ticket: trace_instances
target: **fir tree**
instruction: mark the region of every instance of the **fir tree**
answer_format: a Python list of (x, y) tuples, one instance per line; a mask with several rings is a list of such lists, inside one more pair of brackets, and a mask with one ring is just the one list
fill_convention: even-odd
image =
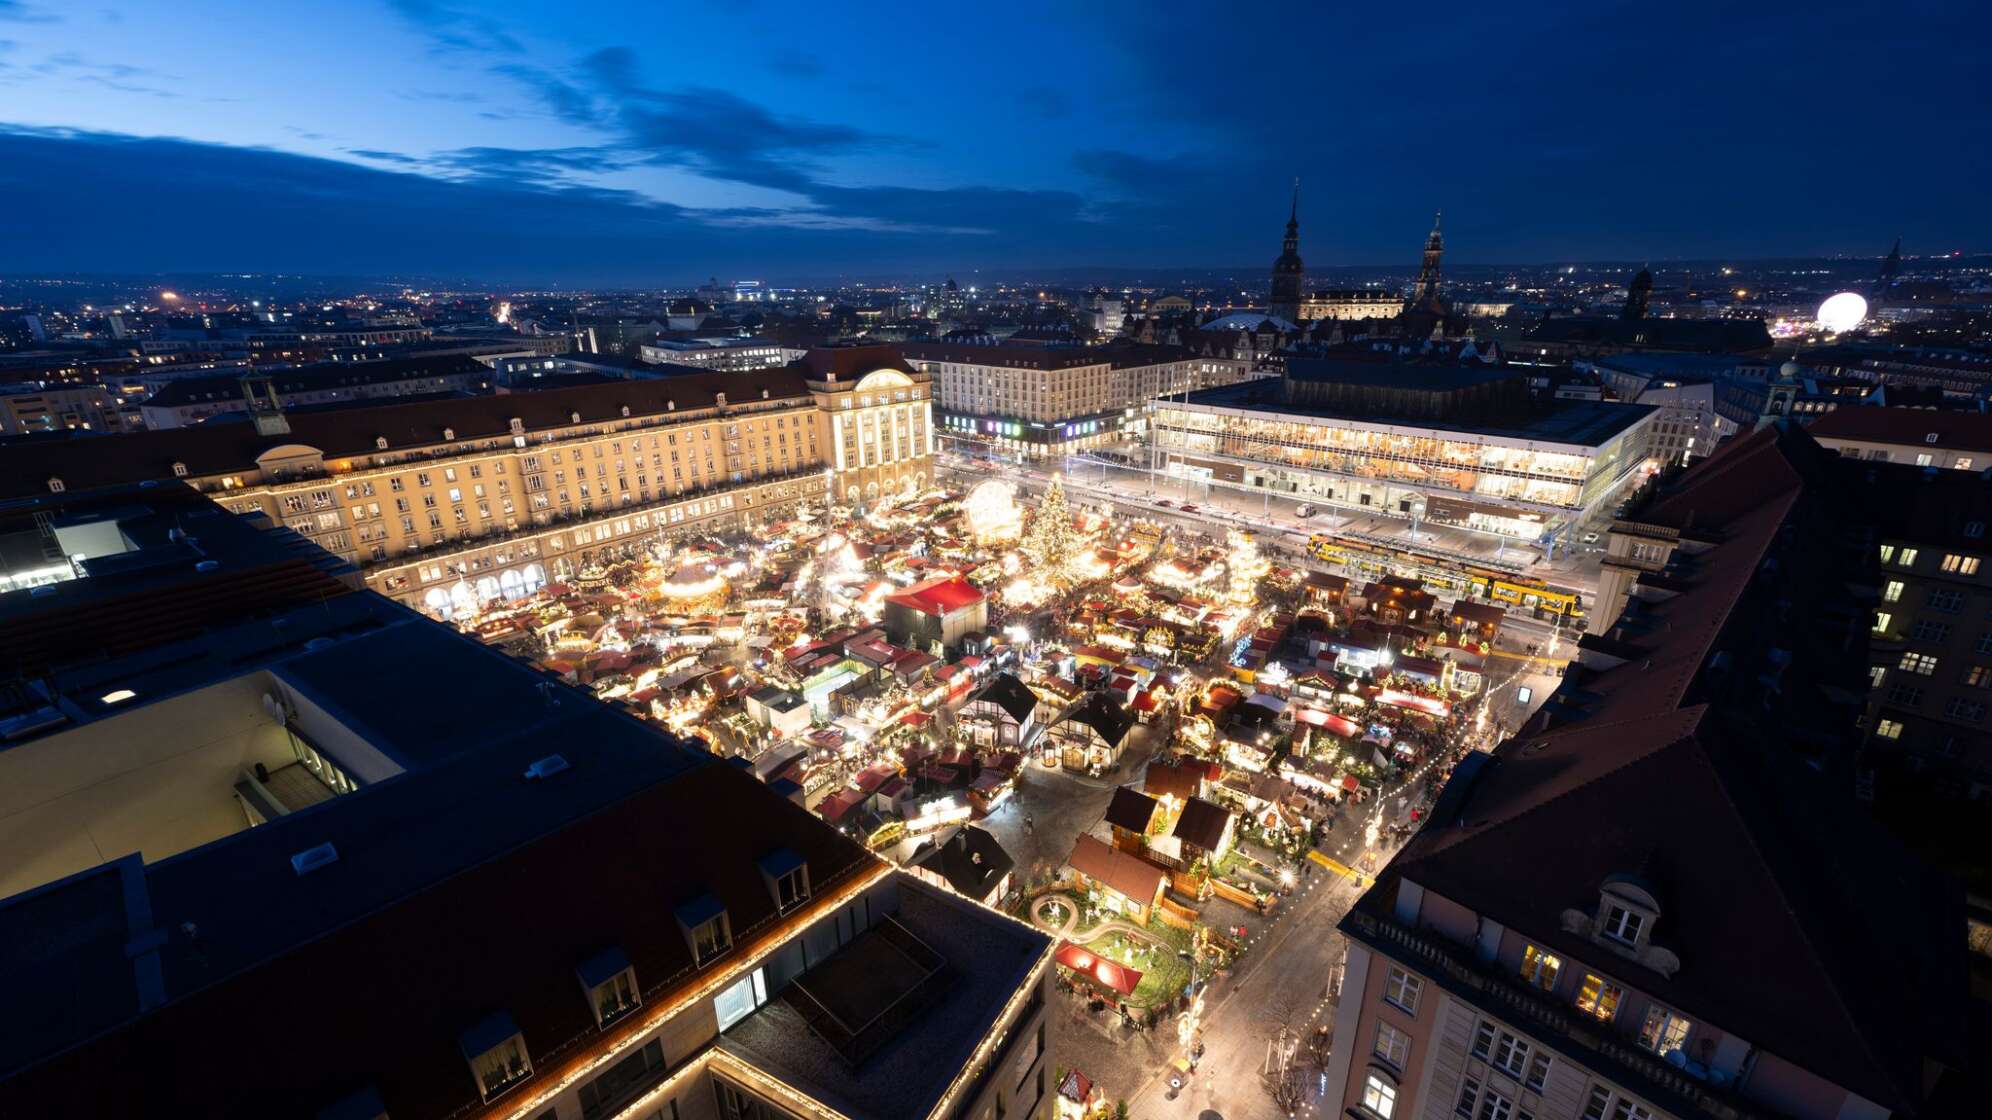
[(1054, 478), (1038, 507), (1033, 513), (1021, 544), (1022, 551), (1031, 564), (1033, 574), (1061, 589), (1069, 585), (1069, 567), (1080, 544), (1079, 538), (1073, 531), (1071, 513), (1067, 506), (1061, 484)]

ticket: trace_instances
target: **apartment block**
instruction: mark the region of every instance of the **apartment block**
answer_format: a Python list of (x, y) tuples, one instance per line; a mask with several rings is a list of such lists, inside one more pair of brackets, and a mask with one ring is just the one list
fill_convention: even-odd
[(516, 597), (665, 532), (741, 524), (811, 501), (859, 506), (924, 489), (932, 479), (931, 381), (882, 346), (823, 349), (781, 370), (689, 373), (675, 377), (288, 414), (268, 390), (254, 391), (249, 421), (128, 435), (114, 440), (0, 451), (0, 497), (81, 490), (142, 480), (177, 481), (211, 495), (230, 511), (268, 516), (363, 571), (367, 586), (441, 618), (461, 617), (493, 599)]
[(1865, 609), (1847, 574), (1862, 562), (1834, 495), (1847, 484), (1842, 462), (1797, 432), (1770, 427), (1736, 441), (1639, 502), (1610, 532), (1617, 571), (1562, 686), (1512, 740), (1460, 763), (1418, 834), (1394, 857), (1341, 925), (1350, 940), (1328, 1080), (1331, 1108), (1359, 1120), (1652, 1120), (1663, 1118), (1842, 1120), (1943, 1114), (1967, 1071), (1964, 901), (1960, 887), (1907, 855), (1856, 811), (1850, 771), (1859, 733)]

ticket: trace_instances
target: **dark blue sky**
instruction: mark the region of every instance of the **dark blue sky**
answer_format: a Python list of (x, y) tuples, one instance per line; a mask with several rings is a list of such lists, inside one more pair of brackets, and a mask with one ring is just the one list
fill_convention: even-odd
[(1303, 252), (1311, 266), (1413, 262), (1433, 210), (1445, 210), (1450, 258), (1475, 263), (1881, 253), (1899, 231), (1910, 253), (1988, 248), (1986, 207), (1992, 172), (1992, 5), (1981, 3), (1631, 3), (1343, 5), (622, 3), (401, 0), (305, 5), (189, 0), (0, 0), (0, 268), (13, 272), (174, 270), (453, 275), (521, 282), (677, 284), (713, 275), (788, 280), (1080, 266), (1254, 266), (1275, 256), (1290, 180), (1303, 179)]

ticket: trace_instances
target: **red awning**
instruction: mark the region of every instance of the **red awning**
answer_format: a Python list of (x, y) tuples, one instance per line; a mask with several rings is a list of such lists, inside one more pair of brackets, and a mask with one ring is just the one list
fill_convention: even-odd
[(1143, 974), (1069, 942), (1062, 942), (1055, 956), (1056, 962), (1096, 985), (1125, 997), (1131, 995), (1140, 981)]

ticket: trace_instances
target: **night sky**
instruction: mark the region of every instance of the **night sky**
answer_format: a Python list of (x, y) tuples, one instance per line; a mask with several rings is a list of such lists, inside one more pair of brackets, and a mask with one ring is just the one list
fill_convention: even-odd
[(1302, 179), (1303, 254), (1316, 272), (1341, 264), (1413, 263), (1434, 210), (1444, 210), (1450, 260), (1482, 263), (1883, 253), (1898, 232), (1910, 253), (1989, 249), (1986, 208), (1992, 173), (1992, 6), (1983, 3), (1298, 5), (595, 3), (417, 0), (333, 4), (0, 0), (0, 268), (10, 272), (274, 270), (604, 284), (673, 284), (751, 276), (778, 281), (1083, 267), (1262, 267), (1276, 255), (1292, 179)]

